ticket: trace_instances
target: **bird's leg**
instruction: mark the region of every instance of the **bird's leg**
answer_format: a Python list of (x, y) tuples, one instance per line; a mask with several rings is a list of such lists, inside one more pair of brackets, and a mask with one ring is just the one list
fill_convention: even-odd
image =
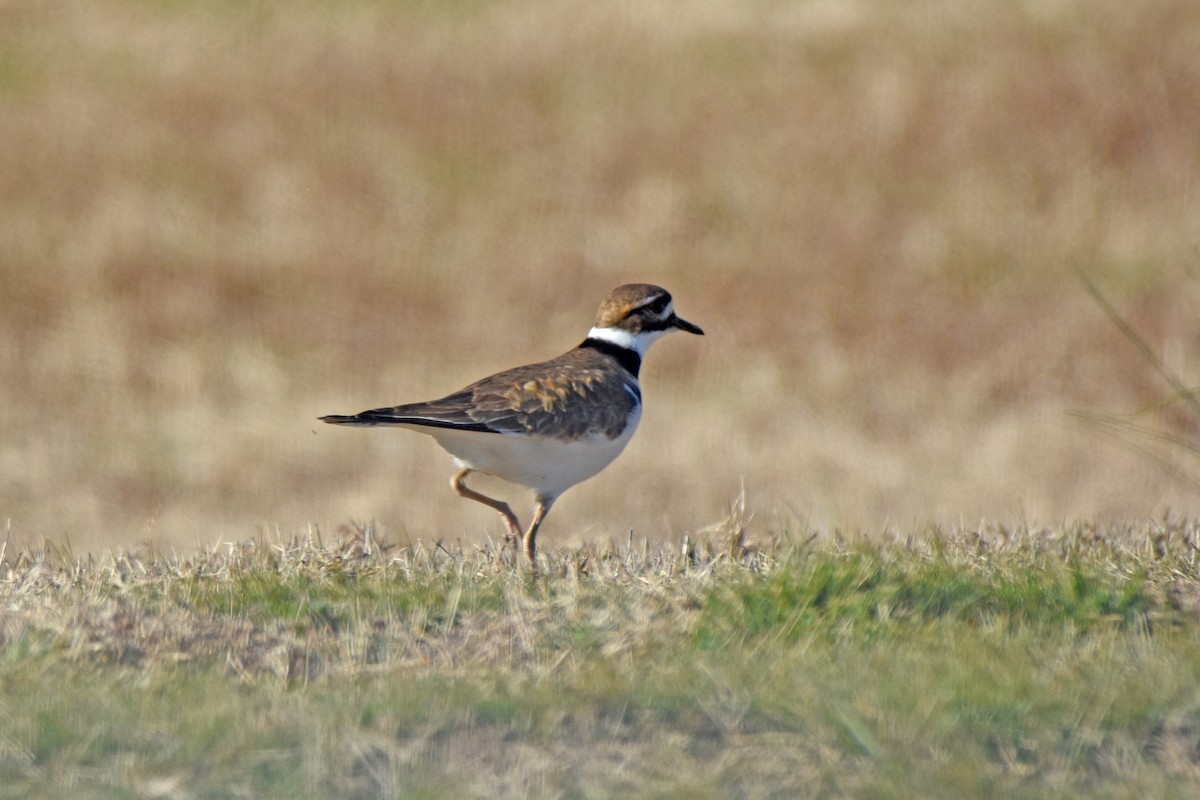
[(522, 531), (519, 521), (507, 503), (492, 498), (475, 491), (466, 486), (463, 481), (473, 470), (469, 468), (464, 468), (453, 476), (450, 482), (453, 489), (459, 496), (477, 501), (490, 507), (499, 512), (504, 519), (508, 529), (510, 538), (517, 542), (522, 541)]
[(522, 539), (524, 552), (533, 572), (537, 573), (536, 550), (536, 537), (539, 527), (553, 505), (555, 498), (537, 497), (535, 509), (531, 524)]

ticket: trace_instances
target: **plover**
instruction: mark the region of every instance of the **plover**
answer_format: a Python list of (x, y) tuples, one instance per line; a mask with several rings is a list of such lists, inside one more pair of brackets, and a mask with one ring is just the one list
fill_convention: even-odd
[[(319, 418), (326, 423), (355, 426), (395, 426), (429, 434), (453, 457), (458, 469), (449, 483), (458, 495), (484, 504), (499, 512), (514, 540), (520, 543), (532, 568), (536, 570), (536, 533), (561, 493), (600, 472), (620, 454), (633, 435), (642, 413), (642, 395), (637, 378), (647, 348), (664, 334), (678, 330), (703, 336), (702, 329), (676, 315), (670, 293), (651, 284), (627, 284), (614, 289), (600, 306), (594, 324), (581, 344), (556, 358), (496, 373), (438, 400), (368, 410), (352, 416), (330, 415)], [(472, 472), (481, 472), (533, 490), (535, 503), (532, 521), (524, 531), (509, 504), (470, 489), (463, 480)]]

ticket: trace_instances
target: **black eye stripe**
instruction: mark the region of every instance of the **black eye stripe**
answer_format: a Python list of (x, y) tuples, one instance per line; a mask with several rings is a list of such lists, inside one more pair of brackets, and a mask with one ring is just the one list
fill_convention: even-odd
[(671, 300), (670, 296), (666, 295), (661, 295), (643, 304), (641, 308), (648, 310), (655, 313), (661, 313), (670, 304)]
[(641, 332), (646, 333), (668, 330), (671, 326), (665, 321), (654, 321), (644, 324), (641, 329)]

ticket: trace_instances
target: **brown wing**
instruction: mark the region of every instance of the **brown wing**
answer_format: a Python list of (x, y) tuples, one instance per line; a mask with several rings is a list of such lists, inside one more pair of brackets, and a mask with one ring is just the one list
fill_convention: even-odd
[(471, 420), (502, 431), (530, 433), (572, 440), (600, 432), (613, 439), (621, 433), (640, 400), (636, 384), (621, 374), (589, 366), (558, 363), (555, 368), (544, 372), (536, 369), (521, 368), (497, 375), (474, 384), (448, 399), (470, 396), (470, 406), (466, 413)]
[(333, 416), (321, 418), (334, 424), (365, 425), (406, 424), (500, 433), (520, 433), (551, 436), (572, 440), (600, 432), (612, 438), (623, 432), (630, 415), (640, 402), (640, 393), (635, 382), (621, 371), (601, 370), (601, 355), (585, 350), (576, 350), (552, 361), (508, 370), (481, 380), (438, 400), (370, 410), (350, 417)]

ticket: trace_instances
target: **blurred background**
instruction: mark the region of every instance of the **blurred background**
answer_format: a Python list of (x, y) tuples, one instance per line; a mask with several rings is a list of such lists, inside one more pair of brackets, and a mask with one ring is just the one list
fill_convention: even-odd
[[(1035, 525), (1197, 513), (1199, 417), (1081, 282), (1080, 271), (1171, 374), (1200, 385), (1200, 10), (1195, 0), (764, 0), (497, 2), (197, 2), (6, 0), (0, 7), (0, 511), (11, 548), (63, 540), (79, 551), (152, 542), (174, 548), (374, 522), (384, 538), (482, 542), (503, 532), (497, 514), (451, 494), (449, 460), (429, 438), (398, 431), (333, 429), (315, 417), (440, 396), (497, 369), (554, 356), (581, 340), (604, 293), (624, 281), (660, 282), (707, 337), (670, 337), (651, 351), (642, 372), (647, 406), (638, 435), (613, 467), (563, 496), (542, 532), (543, 547), (626, 537), (677, 537), (720, 521), (743, 486), (758, 534), (807, 526), (901, 532), (989, 519)], [(520, 490), (479, 482), (516, 500), (524, 520), (530, 507)]]

